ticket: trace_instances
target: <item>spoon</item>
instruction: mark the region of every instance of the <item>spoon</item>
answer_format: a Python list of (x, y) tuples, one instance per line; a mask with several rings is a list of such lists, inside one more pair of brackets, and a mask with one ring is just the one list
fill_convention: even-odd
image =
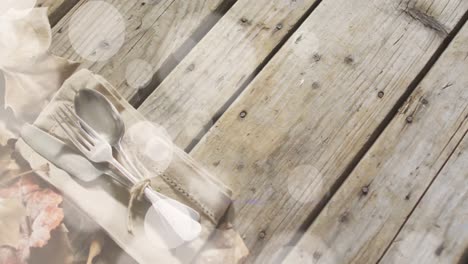
[[(81, 89), (76, 95), (74, 99), (75, 110), (78, 116), (91, 127), (109, 143), (122, 157), (125, 162), (140, 179), (145, 179), (140, 172), (128, 157), (123, 148), (121, 142), (125, 132), (125, 125), (120, 115), (111, 102), (102, 94), (92, 89)], [(156, 191), (152, 190), (152, 195), (155, 195), (164, 200), (169, 204), (183, 212), (187, 212), (194, 221), (200, 221), (200, 214), (192, 208), (176, 200), (170, 198)]]

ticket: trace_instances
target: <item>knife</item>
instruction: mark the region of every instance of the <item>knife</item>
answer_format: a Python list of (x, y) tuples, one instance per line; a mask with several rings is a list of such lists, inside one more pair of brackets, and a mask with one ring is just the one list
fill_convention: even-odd
[(103, 174), (107, 174), (120, 183), (126, 186), (126, 183), (122, 182), (122, 178), (107, 168), (103, 165), (93, 163), (87, 159), (75, 149), (70, 147), (62, 141), (41, 129), (31, 124), (25, 124), (21, 130), (21, 136), (25, 143), (44, 158), (59, 168), (69, 173), (72, 177), (76, 177), (82, 181), (87, 182), (94, 181)]

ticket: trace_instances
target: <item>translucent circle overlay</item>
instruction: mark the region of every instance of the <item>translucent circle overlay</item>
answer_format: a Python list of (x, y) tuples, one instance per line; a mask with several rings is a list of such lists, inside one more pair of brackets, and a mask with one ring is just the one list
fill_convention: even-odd
[(323, 178), (319, 171), (313, 166), (309, 165), (300, 165), (291, 170), (288, 175), (287, 185), (289, 194), (297, 201), (304, 203), (308, 203), (312, 202), (317, 201), (322, 193), (323, 185)]
[(125, 75), (127, 83), (131, 87), (135, 89), (140, 89), (144, 88), (151, 82), (153, 75), (153, 66), (144, 60), (140, 59), (137, 59), (130, 62), (127, 66)]
[(3, 17), (17, 19), (21, 18), (25, 16), (35, 7), (37, 0), (1, 0), (0, 3), (0, 17)]
[(110, 4), (103, 1), (92, 1), (85, 4), (74, 13), (70, 21), (68, 35), (71, 43), (76, 52), (82, 57), (91, 61), (104, 61), (109, 59), (117, 53), (123, 44), (125, 39), (125, 22), (123, 17), (117, 9)]
[[(144, 230), (147, 237), (157, 248), (170, 249), (174, 249), (182, 245), (188, 241), (195, 239), (200, 235), (201, 227), (196, 221), (186, 221), (182, 219), (192, 219), (190, 213), (176, 204), (175, 202), (169, 199), (161, 199), (148, 209), (144, 222)], [(182, 230), (177, 230), (180, 234), (175, 233), (171, 225), (179, 226)], [(186, 237), (179, 237), (182, 233)], [(177, 221), (184, 221), (181, 222), (177, 224)]]
[[(185, 121), (184, 126), (183, 135), (184, 137), (193, 139), (194, 141), (198, 141), (202, 139), (202, 138), (214, 124), (212, 119), (207, 112), (200, 109), (192, 111), (192, 117)], [(203, 105), (205, 104), (200, 104)]]
[(168, 168), (172, 161), (174, 153), (174, 145), (170, 137), (165, 128), (157, 124), (147, 121), (142, 121), (130, 126), (124, 138), (124, 141), (130, 150), (131, 156), (138, 164), (142, 164), (143, 168), (150, 176), (154, 177), (163, 172)]

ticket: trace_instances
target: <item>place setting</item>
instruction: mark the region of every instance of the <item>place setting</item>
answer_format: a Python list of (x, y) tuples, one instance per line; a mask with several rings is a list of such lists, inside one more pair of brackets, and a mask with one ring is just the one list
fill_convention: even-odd
[(40, 176), (60, 191), (102, 227), (112, 238), (115, 242), (140, 263), (149, 263), (156, 258), (183, 262), (194, 257), (196, 251), (206, 243), (209, 236), (231, 203), (231, 192), (185, 153), (174, 145), (164, 129), (146, 120), (117, 94), (110, 84), (100, 77), (86, 70), (81, 70), (68, 79), (33, 124), (27, 124), (23, 126), (17, 148), (25, 159), (34, 167), (46, 163), (50, 164), (50, 171)]

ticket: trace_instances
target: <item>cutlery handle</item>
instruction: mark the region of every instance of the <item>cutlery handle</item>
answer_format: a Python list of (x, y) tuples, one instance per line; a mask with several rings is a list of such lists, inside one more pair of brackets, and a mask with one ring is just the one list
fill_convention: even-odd
[(122, 160), (127, 164), (125, 165), (129, 166), (139, 179), (144, 179), (144, 176), (131, 160), (124, 149), (123, 148), (120, 143), (115, 146), (115, 147), (118, 153), (122, 158)]
[[(200, 222), (196, 221), (188, 214), (177, 209), (171, 204), (169, 200), (161, 199), (155, 204), (153, 204), (153, 207), (157, 213), (157, 215), (163, 222), (165, 227), (171, 230), (181, 239), (185, 242), (191, 241), (195, 239), (200, 235), (202, 228)], [(145, 218), (145, 220), (151, 221), (151, 219)]]
[(139, 181), (139, 179), (137, 178), (122, 165), (119, 161), (114, 158), (113, 158), (108, 162), (112, 165), (121, 173), (126, 177), (134, 184), (138, 183)]
[(145, 195), (148, 199), (150, 201), (153, 203), (161, 199), (166, 201), (176, 209), (188, 215), (194, 220), (198, 222), (200, 221), (200, 215), (196, 210), (191, 207), (180, 202), (154, 190), (151, 188), (146, 188), (145, 191)]

